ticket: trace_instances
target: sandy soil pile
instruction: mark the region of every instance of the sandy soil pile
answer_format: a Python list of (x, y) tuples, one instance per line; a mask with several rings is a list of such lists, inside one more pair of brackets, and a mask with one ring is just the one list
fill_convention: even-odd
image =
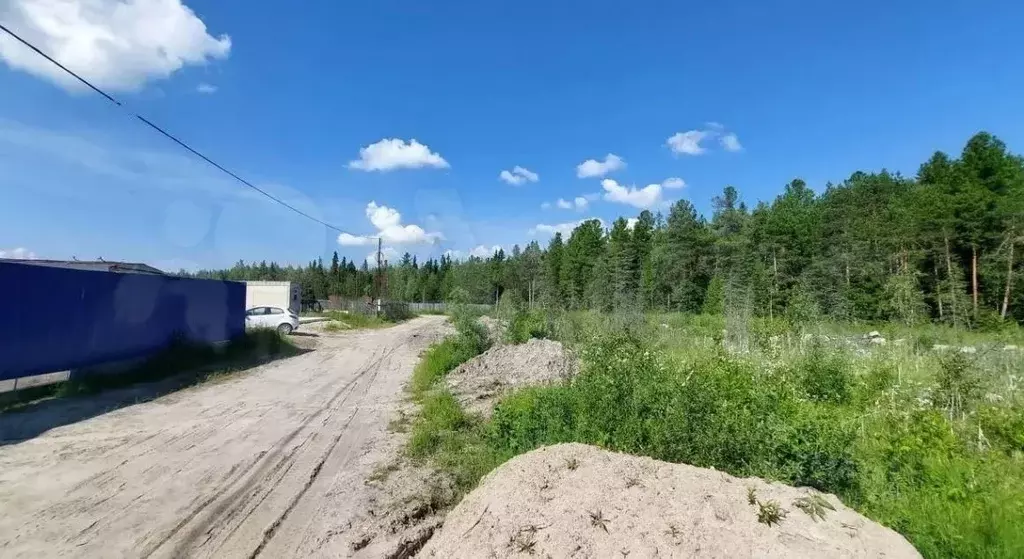
[[(423, 549), (420, 557), (506, 557), (534, 555), (540, 557), (609, 557), (627, 554), (631, 557), (920, 557), (919, 553), (900, 535), (867, 519), (841, 504), (836, 497), (807, 489), (771, 484), (756, 478), (740, 479), (717, 471), (614, 453), (579, 444), (564, 444), (540, 449), (514, 458), (486, 476), (479, 487), (463, 499)], [(770, 525), (759, 520), (760, 505), (781, 505), (782, 517)]]
[(531, 339), (525, 344), (496, 346), (463, 364), (447, 375), (446, 384), (467, 411), (481, 414), (486, 417), (490, 416), (495, 401), (507, 392), (517, 387), (541, 385), (565, 380), (576, 374), (578, 367), (575, 357), (565, 350), (560, 342), (548, 340)]

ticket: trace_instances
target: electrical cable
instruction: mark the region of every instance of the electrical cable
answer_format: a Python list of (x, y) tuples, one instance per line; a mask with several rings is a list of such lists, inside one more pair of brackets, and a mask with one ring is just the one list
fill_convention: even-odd
[(219, 170), (230, 176), (245, 186), (254, 190), (271, 200), (302, 216), (337, 232), (344, 232), (340, 228), (308, 214), (253, 184), (204, 155), (161, 127), (129, 109), (118, 100), (65, 66), (8, 28), (0, 22), (0, 29), (61, 69), (115, 105), (125, 110), (135, 118), (146, 125)]

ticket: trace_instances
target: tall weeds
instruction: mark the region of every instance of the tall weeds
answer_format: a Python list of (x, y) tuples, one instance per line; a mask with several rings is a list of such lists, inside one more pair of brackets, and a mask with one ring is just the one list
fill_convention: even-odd
[(456, 476), (466, 491), (491, 467), (514, 455), (548, 444), (576, 441), (663, 460), (719, 469), (740, 476), (757, 476), (831, 492), (862, 513), (904, 534), (927, 557), (1024, 557), (1024, 427), (1024, 410), (1017, 381), (1023, 360), (1001, 354), (972, 357), (956, 351), (945, 355), (919, 345), (917, 339), (949, 340), (961, 334), (928, 326), (918, 331), (901, 326), (886, 333), (909, 341), (877, 348), (860, 341), (864, 328), (817, 323), (813, 329), (792, 327), (787, 320), (751, 319), (744, 329), (750, 344), (740, 349), (723, 317), (654, 316), (653, 326), (598, 313), (576, 313), (559, 316), (547, 331), (576, 347), (583, 363), (580, 375), (566, 385), (526, 388), (501, 399), (488, 423), (461, 413), (451, 396), (439, 393), (432, 436), (423, 438), (419, 448)]

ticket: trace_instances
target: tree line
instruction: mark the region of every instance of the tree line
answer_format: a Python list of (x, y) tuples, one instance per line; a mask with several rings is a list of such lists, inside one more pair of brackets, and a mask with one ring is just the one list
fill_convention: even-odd
[(566, 309), (653, 310), (722, 313), (729, 308), (767, 317), (784, 316), (797, 320), (824, 317), (843, 320), (893, 320), (910, 323), (932, 320), (962, 326), (1009, 319), (1024, 320), (1024, 293), (1019, 245), (1024, 244), (1024, 160), (991, 134), (981, 132), (969, 139), (958, 158), (938, 151), (920, 166), (915, 179), (888, 172), (858, 172), (818, 194), (796, 178), (774, 200), (748, 207), (735, 187), (727, 186), (712, 201), (712, 216), (701, 215), (688, 200), (677, 201), (665, 215), (644, 211), (631, 220), (619, 217), (607, 230), (598, 219), (582, 222), (566, 238), (557, 232), (544, 249), (536, 241), (488, 256), (456, 261), (447, 256), (420, 262), (408, 254), (388, 267), (383, 282), (364, 261), (359, 267), (336, 254), (328, 266), (318, 259), (303, 268), (240, 262), (228, 270), (198, 272), (199, 277), (300, 281), (317, 299), (333, 294), (351, 298), (371, 295), (380, 283), (386, 297), (408, 301), (441, 301), (458, 286), (476, 302), (491, 303), (504, 299), (524, 305)]

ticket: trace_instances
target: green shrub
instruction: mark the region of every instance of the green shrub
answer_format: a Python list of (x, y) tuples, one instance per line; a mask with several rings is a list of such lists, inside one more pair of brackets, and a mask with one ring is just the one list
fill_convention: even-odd
[(925, 557), (1020, 557), (1024, 551), (1024, 532), (1019, 529), (1024, 513), (1024, 489), (1019, 482), (1024, 475), (1021, 462), (998, 453), (978, 453), (958, 438), (947, 418), (938, 410), (918, 410), (891, 410), (866, 424), (858, 455), (862, 467), (861, 498), (846, 501), (868, 516), (904, 534)]
[(817, 411), (813, 404), (798, 401), (795, 390), (783, 381), (767, 382), (746, 364), (719, 356), (688, 368), (674, 365), (633, 337), (612, 337), (589, 346), (583, 351), (584, 371), (570, 386), (524, 390), (503, 400), (495, 410), (490, 433), (492, 442), (499, 450), (520, 453), (541, 445), (573, 440), (665, 460), (721, 469), (739, 475), (758, 475), (835, 491), (850, 491), (856, 484), (857, 467), (853, 459), (854, 426), (838, 422), (834, 410)]
[(704, 337), (720, 337), (725, 327), (725, 318), (721, 315), (702, 314), (694, 316), (688, 321), (688, 325), (684, 328), (692, 335)]
[(861, 376), (858, 380), (856, 393), (858, 402), (862, 405), (871, 405), (878, 396), (894, 387), (897, 381), (897, 372), (893, 364), (886, 362), (877, 362), (871, 364), (866, 373)]
[[(687, 343), (721, 331), (722, 317), (656, 316), (653, 323), (670, 325), (656, 346), (641, 329), (621, 328), (613, 317), (590, 312), (566, 313), (553, 322), (556, 336), (569, 332), (582, 358), (582, 372), (567, 385), (527, 388), (500, 400), (489, 423), (462, 414), (450, 399), (431, 406), (430, 435), (418, 435), (416, 444), (459, 480), (460, 491), (470, 489), (484, 473), (507, 458), (546, 444), (575, 441), (653, 458), (714, 468), (739, 476), (756, 476), (835, 493), (849, 506), (905, 535), (925, 557), (1022, 557), (1024, 551), (1024, 414), (1013, 397), (998, 405), (981, 402), (983, 357), (952, 353), (940, 357), (915, 355), (896, 349), (858, 358), (816, 344), (803, 354), (785, 347), (766, 356), (755, 351), (737, 358), (705, 343)], [(756, 340), (784, 333), (784, 321), (756, 324), (752, 328)], [(962, 332), (930, 329), (929, 333), (960, 336)], [(900, 330), (908, 337), (923, 333), (921, 328)], [(863, 324), (850, 331), (863, 332)]]
[(919, 352), (926, 352), (931, 350), (938, 343), (938, 339), (934, 332), (926, 330), (917, 333), (914, 337), (914, 349)]
[(939, 359), (940, 366), (936, 376), (937, 385), (933, 402), (937, 406), (947, 411), (951, 418), (963, 415), (975, 402), (981, 391), (981, 381), (975, 368), (973, 360), (963, 353), (959, 352), (951, 352)]
[(860, 490), (858, 477), (860, 468), (855, 456), (855, 447), (857, 440), (856, 426), (841, 409), (819, 406), (799, 406), (799, 412), (788, 417), (782, 435), (777, 440), (775, 459), (782, 474), (775, 476), (798, 486), (807, 486), (849, 497), (858, 495)]
[(755, 346), (763, 350), (771, 350), (774, 343), (773, 340), (781, 339), (793, 331), (792, 326), (786, 318), (777, 317), (773, 319), (760, 319), (751, 321), (750, 329), (750, 333)]
[(979, 408), (977, 412), (977, 419), (981, 432), (993, 449), (1004, 452), (1011, 455), (1024, 453), (1024, 409), (1002, 406), (987, 405)]
[(796, 362), (794, 373), (806, 395), (813, 400), (821, 402), (829, 402), (837, 404), (844, 404), (850, 401), (851, 393), (852, 377), (850, 364), (843, 355), (835, 351), (829, 352), (820, 344), (814, 344), (804, 356)]
[(488, 437), (493, 447), (513, 455), (528, 451), (540, 446), (575, 440), (576, 418), (575, 391), (565, 385), (546, 388), (528, 388), (518, 391), (499, 402), (495, 409), (489, 428)]
[(1016, 321), (1004, 319), (1000, 314), (994, 311), (986, 309), (980, 309), (976, 321), (976, 327), (979, 331), (993, 333), (1014, 332), (1017, 326)]
[(517, 312), (512, 316), (505, 334), (506, 342), (514, 344), (519, 344), (524, 343), (532, 338), (536, 338), (543, 339), (549, 336), (547, 320), (542, 311), (526, 311), (522, 310)]

